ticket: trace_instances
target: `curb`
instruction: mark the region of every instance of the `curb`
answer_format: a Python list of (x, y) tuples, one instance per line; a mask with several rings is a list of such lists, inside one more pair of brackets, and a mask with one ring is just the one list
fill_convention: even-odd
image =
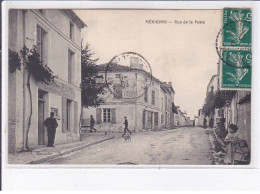
[(77, 151), (85, 148), (88, 147), (92, 146), (96, 144), (102, 143), (102, 142), (110, 140), (114, 138), (114, 136), (104, 139), (94, 142), (83, 145), (76, 147), (64, 150), (63, 150), (58, 153), (52, 154), (54, 155), (47, 156), (43, 158), (36, 160), (26, 163), (27, 164), (39, 164), (59, 157), (70, 153), (71, 152)]

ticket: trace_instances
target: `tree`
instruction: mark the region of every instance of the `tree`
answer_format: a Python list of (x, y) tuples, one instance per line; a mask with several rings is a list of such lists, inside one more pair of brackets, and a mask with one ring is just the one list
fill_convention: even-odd
[(38, 54), (36, 46), (35, 47), (34, 45), (32, 49), (28, 49), (25, 45), (20, 52), (23, 60), (23, 64), (28, 71), (27, 80), (27, 81), (26, 85), (29, 92), (30, 104), (30, 110), (27, 127), (24, 131), (23, 146), (22, 151), (30, 151), (28, 136), (29, 134), (31, 124), (31, 120), (33, 112), (32, 107), (32, 94), (30, 85), (31, 77), (32, 77), (37, 81), (42, 82), (48, 85), (49, 84), (54, 82), (54, 79), (58, 76), (54, 76), (52, 70), (46, 65), (44, 65), (40, 58), (40, 55)]
[(105, 82), (101, 83), (97, 83), (96, 84), (95, 79), (98, 74), (98, 68), (96, 64), (98, 60), (98, 58), (94, 59), (92, 58), (94, 54), (93, 52), (92, 54), (89, 48), (89, 44), (86, 44), (84, 48), (81, 49), (81, 79), (82, 99), (82, 107), (87, 107), (85, 108), (92, 107), (96, 107), (105, 101), (99, 96), (104, 94), (106, 85)]
[(203, 106), (202, 111), (204, 115), (209, 117), (210, 116), (213, 114), (214, 114), (215, 106), (215, 96), (213, 92), (211, 92), (207, 94), (204, 105)]

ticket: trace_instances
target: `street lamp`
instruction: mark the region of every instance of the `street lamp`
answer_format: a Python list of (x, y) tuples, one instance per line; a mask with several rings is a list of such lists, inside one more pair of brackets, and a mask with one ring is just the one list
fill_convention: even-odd
[(101, 84), (103, 81), (103, 76), (101, 74), (100, 76), (96, 76), (95, 79), (95, 83), (97, 84)]

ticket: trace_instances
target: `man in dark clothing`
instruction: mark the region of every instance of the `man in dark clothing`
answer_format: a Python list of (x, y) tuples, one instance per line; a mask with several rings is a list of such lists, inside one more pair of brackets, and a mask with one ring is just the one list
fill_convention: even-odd
[(123, 124), (125, 124), (124, 133), (122, 136), (124, 136), (126, 133), (127, 130), (130, 134), (131, 136), (131, 133), (129, 129), (128, 128), (128, 121), (126, 117), (126, 115), (124, 118), (125, 120)]
[(90, 132), (94, 132), (93, 131), (94, 128), (95, 132), (97, 131), (94, 127), (95, 121), (92, 115), (90, 115)]
[(54, 113), (52, 112), (51, 111), (50, 115), (51, 116), (44, 121), (44, 125), (47, 127), (48, 143), (47, 147), (55, 147), (53, 146), (56, 132), (56, 130), (57, 126), (58, 128), (58, 124), (55, 118), (54, 117)]

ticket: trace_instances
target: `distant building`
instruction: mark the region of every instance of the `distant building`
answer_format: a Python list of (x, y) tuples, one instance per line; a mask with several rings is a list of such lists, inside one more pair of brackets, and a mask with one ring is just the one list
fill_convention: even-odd
[(174, 120), (176, 128), (177, 127), (181, 127), (186, 126), (186, 123), (185, 116), (180, 109), (179, 107), (177, 110), (178, 114), (174, 114), (175, 118)]
[(199, 117), (198, 116), (194, 116), (194, 126), (199, 126)]
[[(9, 49), (20, 54), (20, 50), (25, 46), (30, 49), (35, 45), (42, 61), (53, 71), (53, 74), (59, 76), (55, 81), (56, 84), (47, 85), (37, 82), (32, 76), (30, 81), (32, 97), (32, 113), (31, 125), (28, 138), (30, 146), (33, 147), (40, 145), (47, 145), (47, 130), (43, 123), (46, 118), (50, 116), (50, 112), (54, 112), (56, 118), (59, 126), (56, 131), (55, 143), (58, 144), (71, 142), (79, 140), (79, 124), (81, 100), (81, 91), (80, 87), (81, 79), (81, 29), (86, 26), (76, 14), (71, 10), (59, 10), (55, 9), (43, 10), (31, 10), (11, 9), (9, 12)], [(27, 69), (22, 66), (20, 72), (18, 69), (14, 73), (9, 72), (8, 89), (8, 103), (8, 148), (11, 153), (20, 150), (23, 145), (25, 134), (25, 128), (27, 128), (30, 109), (29, 93), (26, 85), (27, 81), (28, 73)]]
[[(157, 130), (165, 128), (173, 128), (174, 117), (172, 111), (172, 107), (174, 100), (174, 95), (175, 93), (172, 87), (171, 83), (163, 83), (155, 77), (151, 77), (151, 75), (142, 69), (142, 67), (132, 61), (131, 64), (133, 64), (131, 72), (126, 66), (119, 65), (114, 63), (109, 65), (110, 69), (105, 76), (106, 64), (98, 66), (99, 70), (98, 75), (105, 77), (113, 84), (109, 87), (113, 90), (112, 92), (108, 90), (106, 92), (102, 97), (105, 102), (96, 108), (84, 108), (83, 113), (83, 119), (88, 119), (92, 114), (96, 121), (96, 129), (103, 131), (115, 131), (122, 132), (124, 128), (123, 121), (124, 123), (124, 116), (128, 117), (129, 129), (133, 131), (152, 130)], [(148, 88), (147, 86), (149, 80), (152, 81)], [(142, 94), (140, 97), (134, 98), (138, 94)]]
[(202, 127), (203, 125), (204, 119), (205, 117), (203, 113), (202, 114), (202, 109), (199, 109), (198, 114), (198, 126)]

